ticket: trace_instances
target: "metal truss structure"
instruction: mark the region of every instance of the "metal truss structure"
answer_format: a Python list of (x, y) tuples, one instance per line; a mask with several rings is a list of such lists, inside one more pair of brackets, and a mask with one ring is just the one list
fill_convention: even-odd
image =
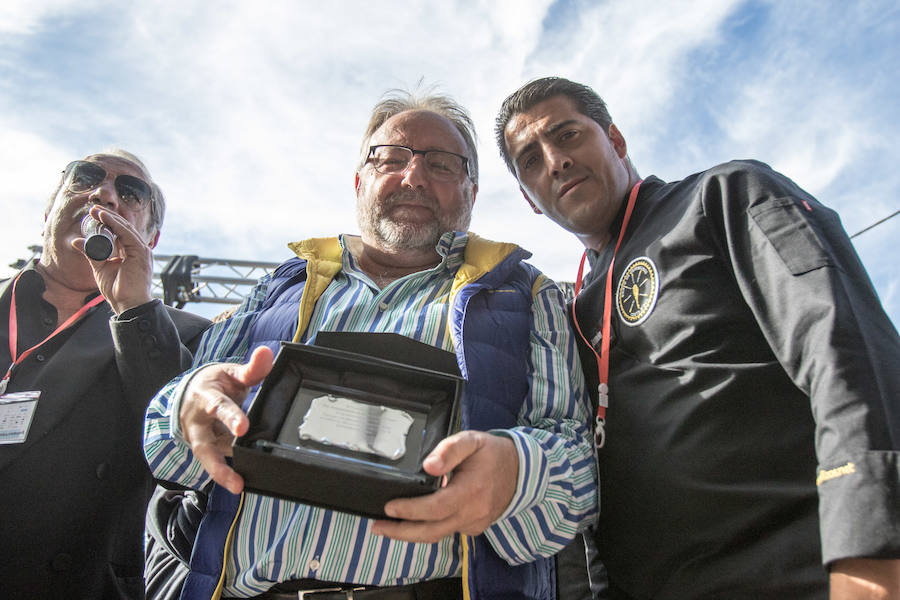
[(276, 268), (279, 263), (258, 261), (236, 260), (220, 258), (205, 258), (192, 255), (154, 255), (153, 295), (169, 305), (181, 308), (188, 302), (198, 302), (233, 305), (240, 303), (260, 277)]
[[(236, 305), (240, 303), (260, 277), (276, 268), (280, 263), (199, 257), (194, 255), (161, 255), (154, 255), (154, 272), (152, 282), (153, 297), (160, 299), (166, 304), (180, 308), (190, 302), (229, 305)], [(571, 302), (574, 297), (574, 284), (567, 282), (558, 282), (567, 300)], [(20, 259), (8, 266), (17, 269), (22, 268), (29, 260)], [(29, 246), (33, 259), (41, 254), (41, 246)]]
[[(219, 258), (205, 258), (192, 255), (159, 255), (154, 255), (154, 270), (152, 282), (152, 292), (154, 297), (160, 299), (167, 304), (181, 308), (189, 302), (235, 305), (240, 303), (260, 277), (276, 268), (278, 263), (257, 261), (235, 260)], [(42, 250), (41, 246), (28, 246), (33, 258), (39, 256)], [(20, 259), (9, 266), (17, 269), (22, 268), (29, 260)]]

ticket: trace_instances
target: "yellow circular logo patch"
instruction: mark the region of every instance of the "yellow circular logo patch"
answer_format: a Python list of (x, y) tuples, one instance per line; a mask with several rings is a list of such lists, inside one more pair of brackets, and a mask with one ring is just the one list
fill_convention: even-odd
[(635, 326), (641, 324), (649, 315), (655, 306), (659, 290), (659, 283), (658, 272), (654, 263), (649, 257), (640, 257), (631, 261), (625, 269), (618, 283), (616, 294), (616, 303), (621, 320), (628, 326)]

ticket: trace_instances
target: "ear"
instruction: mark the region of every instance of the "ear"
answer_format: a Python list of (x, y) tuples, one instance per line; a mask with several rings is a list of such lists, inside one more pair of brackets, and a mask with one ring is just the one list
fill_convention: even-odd
[(361, 181), (360, 177), (359, 172), (355, 172), (355, 178), (354, 183), (355, 191), (358, 193), (360, 189)]
[(525, 190), (520, 186), (519, 188), (523, 196), (535, 214), (543, 214), (542, 212), (532, 201)]
[(608, 133), (608, 137), (619, 157), (624, 159), (627, 154), (627, 144), (622, 134), (614, 124), (610, 124)]
[(475, 182), (472, 185), (472, 201), (473, 205), (474, 205), (478, 190), (478, 186)]
[(151, 249), (156, 247), (157, 244), (160, 236), (160, 232), (161, 231), (157, 230), (152, 239), (148, 243), (148, 244)]

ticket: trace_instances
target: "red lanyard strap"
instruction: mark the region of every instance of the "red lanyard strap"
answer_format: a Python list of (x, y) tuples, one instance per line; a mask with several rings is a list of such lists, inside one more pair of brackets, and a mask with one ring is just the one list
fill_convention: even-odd
[(21, 354), (17, 356), (17, 323), (16, 300), (16, 288), (21, 272), (16, 277), (13, 284), (9, 314), (9, 349), (12, 362), (2, 380), (2, 389), (0, 393), (5, 392), (6, 383), (10, 378), (13, 368), (22, 362), (38, 348), (57, 335), (71, 326), (86, 314), (88, 310), (105, 300), (102, 294), (92, 299), (60, 325), (48, 336)]
[(573, 320), (579, 335), (595, 355), (597, 359), (599, 383), (598, 388), (598, 403), (594, 435), (597, 448), (602, 448), (605, 443), (605, 428), (606, 414), (609, 403), (609, 358), (611, 323), (613, 270), (615, 262), (615, 257), (623, 238), (634, 207), (642, 180), (639, 180), (633, 187), (629, 195), (625, 213), (615, 248), (608, 268), (605, 285), (603, 320), (601, 337), (601, 353), (597, 352), (593, 345), (584, 335), (578, 322), (575, 307), (577, 299), (582, 287), (584, 266), (587, 255), (587, 249), (583, 254), (579, 267), (575, 284), (575, 298), (572, 305)]

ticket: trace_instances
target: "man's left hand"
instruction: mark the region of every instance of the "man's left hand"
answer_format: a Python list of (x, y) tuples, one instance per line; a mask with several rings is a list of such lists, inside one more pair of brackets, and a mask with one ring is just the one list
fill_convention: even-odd
[[(127, 310), (152, 301), (151, 287), (153, 263), (152, 250), (150, 246), (129, 221), (112, 211), (96, 205), (90, 208), (91, 215), (109, 228), (117, 237), (112, 257), (104, 261), (89, 260), (99, 289), (117, 315)], [(72, 242), (76, 249), (83, 252), (85, 238), (78, 238)]]
[(423, 462), (424, 470), (433, 476), (445, 476), (454, 471), (448, 484), (430, 495), (392, 500), (385, 505), (385, 514), (401, 521), (377, 520), (372, 528), (374, 534), (408, 542), (433, 543), (456, 532), (468, 535), (479, 535), (496, 521), (508, 507), (516, 491), (518, 472), (518, 457), (514, 443), (509, 438), (478, 431), (463, 431), (444, 439)]

